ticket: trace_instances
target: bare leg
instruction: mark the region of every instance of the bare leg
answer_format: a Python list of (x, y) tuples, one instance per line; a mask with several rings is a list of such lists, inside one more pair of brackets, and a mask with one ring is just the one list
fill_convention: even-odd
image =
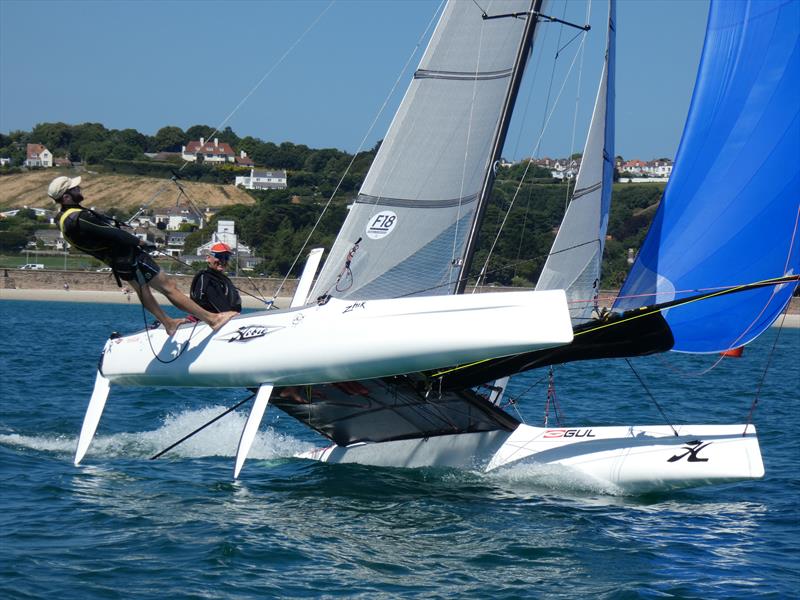
[(135, 281), (128, 282), (136, 292), (143, 306), (163, 324), (168, 335), (172, 336), (175, 332), (180, 324), (185, 321), (182, 319), (176, 319), (168, 316), (160, 306), (154, 297), (148, 285), (141, 286)]
[(149, 282), (151, 286), (165, 295), (174, 306), (193, 315), (206, 323), (215, 331), (219, 330), (223, 326), (231, 319), (239, 314), (233, 311), (218, 313), (213, 313), (206, 310), (201, 307), (178, 289), (174, 281), (163, 274), (164, 273), (160, 273)]

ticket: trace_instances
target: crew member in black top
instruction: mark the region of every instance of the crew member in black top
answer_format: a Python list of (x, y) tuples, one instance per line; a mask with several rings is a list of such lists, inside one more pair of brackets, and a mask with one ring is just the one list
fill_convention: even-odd
[(238, 313), (231, 311), (214, 313), (202, 308), (180, 291), (173, 280), (165, 275), (145, 250), (156, 248), (121, 228), (121, 224), (111, 217), (80, 206), (83, 197), (80, 187), (81, 177), (70, 178), (61, 176), (54, 179), (48, 187), (48, 194), (61, 208), (58, 218), (59, 227), (67, 241), (76, 248), (100, 260), (111, 267), (116, 278), (127, 282), (136, 292), (145, 308), (151, 312), (164, 326), (168, 334), (172, 335), (184, 320), (169, 317), (161, 308), (151, 292), (150, 286), (165, 295), (173, 305), (207, 323), (212, 329), (217, 330)]
[(207, 261), (208, 267), (197, 273), (192, 282), (190, 296), (198, 305), (211, 312), (221, 312), (230, 311), (241, 312), (241, 299), (238, 291), (229, 278), (224, 273), (232, 254), (231, 248), (227, 244), (219, 242), (212, 245)]

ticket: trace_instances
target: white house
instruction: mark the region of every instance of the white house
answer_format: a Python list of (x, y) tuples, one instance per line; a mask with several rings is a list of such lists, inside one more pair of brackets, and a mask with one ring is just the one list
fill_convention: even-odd
[(185, 240), (189, 233), (189, 232), (172, 231), (167, 235), (166, 240), (167, 246), (165, 252), (173, 256), (181, 256), (185, 245)]
[(33, 144), (29, 143), (27, 146), (27, 157), (23, 164), (27, 167), (42, 167), (49, 168), (53, 166), (53, 155), (46, 147), (40, 144)]
[(10, 166), (12, 161), (10, 157), (0, 157), (0, 166)]
[(202, 137), (197, 141), (190, 141), (187, 145), (182, 147), (181, 155), (184, 160), (192, 162), (196, 162), (201, 155), (204, 162), (214, 164), (229, 163), (233, 163), (236, 157), (234, 152), (230, 145), (224, 142), (220, 143), (218, 138), (214, 138), (213, 142), (207, 141)]
[(241, 256), (249, 256), (253, 253), (250, 247), (240, 242), (235, 230), (235, 222), (230, 220), (219, 220), (217, 223), (217, 231), (213, 233), (210, 241), (198, 247), (195, 253), (199, 256), (205, 255), (209, 252), (212, 245), (219, 242), (225, 243), (233, 250), (234, 254)]
[(554, 161), (551, 172), (551, 177), (559, 179), (571, 179), (576, 177), (581, 164), (580, 159), (558, 159)]
[[(34, 236), (37, 241), (41, 241), (45, 248), (52, 249), (59, 251), (63, 251), (69, 247), (69, 245), (64, 238), (60, 230), (52, 229), (39, 229), (34, 231)], [(35, 248), (36, 244), (34, 241), (33, 245)]]
[(264, 170), (251, 169), (250, 176), (241, 176), (235, 178), (235, 185), (243, 187), (247, 189), (287, 189), (287, 175), (285, 170), (274, 170), (270, 171)]
[(174, 206), (164, 209), (159, 209), (155, 211), (152, 219), (156, 224), (162, 223), (164, 228), (168, 231), (176, 231), (180, 229), (183, 224), (187, 223), (202, 227), (203, 223), (203, 216), (189, 206), (182, 205), (180, 206)]

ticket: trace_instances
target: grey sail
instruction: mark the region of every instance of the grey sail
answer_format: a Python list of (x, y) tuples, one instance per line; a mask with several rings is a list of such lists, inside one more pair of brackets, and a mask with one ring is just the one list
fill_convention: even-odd
[(615, 65), (615, 1), (609, 2), (609, 22), (606, 57), (591, 123), (572, 197), (536, 287), (536, 290), (565, 289), (574, 326), (590, 320), (599, 288), (602, 258), (609, 213), (614, 164), (614, 87)]
[[(410, 85), (362, 187), (342, 227), (309, 298), (327, 295), (343, 298), (365, 299), (454, 294), (462, 270), (464, 249), (479, 207), (494, 158), (493, 153), (507, 126), (506, 108), (516, 80), (520, 55), (527, 52), (526, 37), (531, 31), (531, 17), (484, 19), (480, 8), (474, 2), (452, 1), (447, 4)], [(490, 14), (527, 13), (542, 0), (497, 0), (480, 4)]]

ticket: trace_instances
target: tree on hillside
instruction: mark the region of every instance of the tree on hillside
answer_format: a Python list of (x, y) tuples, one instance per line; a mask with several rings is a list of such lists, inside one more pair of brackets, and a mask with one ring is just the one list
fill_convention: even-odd
[(115, 130), (111, 132), (112, 141), (116, 144), (119, 144), (138, 149), (138, 153), (142, 153), (147, 150), (148, 144), (148, 137), (134, 129), (129, 128), (122, 130)]
[(31, 139), (38, 143), (45, 145), (49, 150), (55, 154), (60, 154), (66, 152), (70, 146), (73, 136), (72, 127), (62, 122), (56, 123), (41, 123), (36, 125), (31, 132)]
[(198, 141), (201, 137), (208, 140), (211, 135), (215, 130), (214, 128), (207, 125), (194, 125), (186, 130), (187, 141)]
[(232, 148), (237, 149), (239, 141), (239, 137), (237, 135), (230, 126), (227, 126), (215, 136), (219, 138), (220, 142), (224, 142), (230, 144)]
[(154, 137), (155, 151), (176, 152), (180, 151), (182, 146), (188, 141), (187, 135), (181, 128), (174, 126), (166, 126), (158, 130)]

